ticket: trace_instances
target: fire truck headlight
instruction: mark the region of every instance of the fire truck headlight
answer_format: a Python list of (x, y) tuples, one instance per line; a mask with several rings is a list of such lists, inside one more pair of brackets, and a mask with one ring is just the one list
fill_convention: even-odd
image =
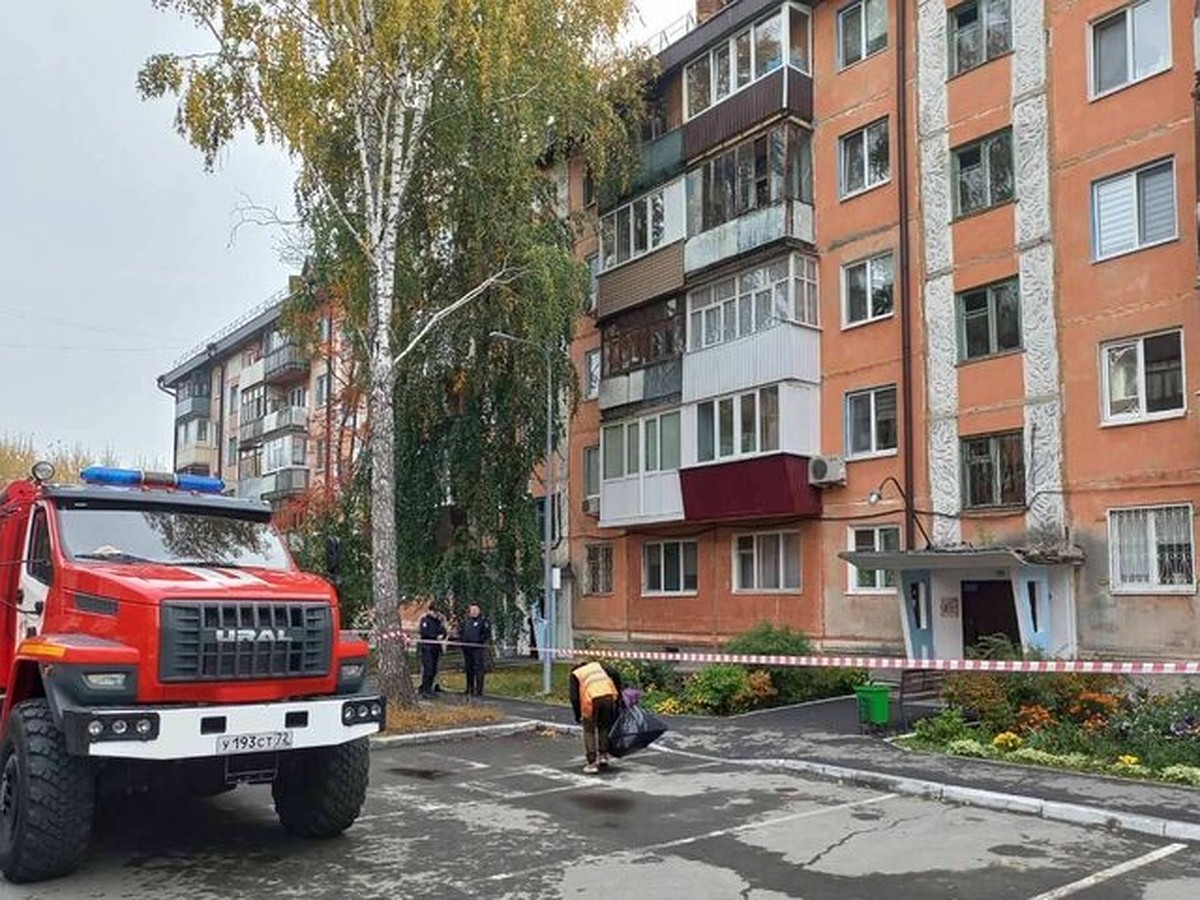
[(138, 720), (135, 727), (137, 732), (140, 736), (146, 736), (150, 734), (153, 726), (151, 720), (143, 718)]
[(355, 716), (355, 712), (353, 707), (348, 705), (344, 708), (343, 717), (344, 722), (349, 723), (353, 723)]
[(124, 735), (128, 729), (128, 725), (126, 721), (122, 719), (118, 719), (112, 722), (112, 730), (115, 735), (120, 736)]
[(83, 678), (88, 687), (99, 690), (124, 690), (128, 683), (129, 673), (125, 672), (96, 672), (84, 674)]
[(103, 721), (93, 720), (87, 725), (88, 734), (93, 737), (98, 737), (103, 733), (104, 727)]

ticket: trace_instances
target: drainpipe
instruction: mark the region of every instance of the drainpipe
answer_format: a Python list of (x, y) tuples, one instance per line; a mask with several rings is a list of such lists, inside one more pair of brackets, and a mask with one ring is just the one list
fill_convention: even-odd
[(224, 445), (225, 441), (224, 429), (225, 419), (226, 365), (223, 361), (219, 367), (219, 376), (218, 380), (219, 388), (218, 414), (215, 432), (216, 458), (216, 477), (223, 478)]
[[(327, 504), (331, 501), (333, 489), (332, 478), (334, 470), (333, 466), (332, 425), (333, 403), (333, 370), (334, 364), (333, 343), (334, 339), (333, 328), (333, 308), (331, 302), (327, 308), (326, 316), (328, 337), (326, 341), (326, 362), (327, 396), (325, 407), (325, 465), (323, 474), (325, 490), (325, 499)], [(338, 457), (340, 462), (340, 428), (339, 431), (339, 440)]]
[(904, 463), (903, 479), (908, 500), (906, 504), (904, 526), (906, 548), (913, 549), (915, 535), (915, 468), (914, 461), (916, 438), (914, 430), (912, 344), (912, 304), (910, 300), (911, 273), (909, 227), (909, 201), (910, 175), (908, 161), (907, 38), (907, 4), (902, 0), (898, 0), (896, 47), (897, 124), (898, 211), (900, 223), (899, 252), (900, 315), (902, 348), (901, 403), (903, 413)]
[(172, 423), (172, 461), (171, 472), (177, 471), (178, 441), (177, 429), (178, 429), (177, 421), (175, 417), (175, 405), (177, 402), (177, 392), (165, 386), (161, 375), (156, 381), (157, 388), (172, 399), (172, 415), (171, 419)]

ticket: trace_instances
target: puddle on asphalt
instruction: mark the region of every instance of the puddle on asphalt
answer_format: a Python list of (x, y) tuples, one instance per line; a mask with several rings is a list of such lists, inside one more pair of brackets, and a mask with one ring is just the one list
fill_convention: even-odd
[(626, 812), (636, 805), (636, 801), (629, 796), (605, 792), (568, 793), (568, 798), (574, 803), (594, 812), (621, 813)]
[(406, 777), (430, 781), (447, 776), (452, 773), (441, 770), (435, 769), (408, 767), (392, 767), (387, 770), (389, 773)]
[(1019, 845), (1009, 845), (1003, 844), (994, 846), (989, 848), (989, 852), (998, 855), (1022, 858), (1036, 858), (1048, 856), (1048, 852), (1038, 847)]

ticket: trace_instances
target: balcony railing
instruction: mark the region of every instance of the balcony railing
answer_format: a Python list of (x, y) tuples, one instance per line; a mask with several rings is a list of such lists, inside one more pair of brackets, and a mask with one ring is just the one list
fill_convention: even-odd
[(203, 469), (210, 472), (216, 461), (216, 447), (210, 443), (190, 443), (178, 446), (175, 463), (178, 470), (188, 469), (190, 470)]
[(239, 445), (244, 449), (255, 445), (261, 442), (263, 438), (265, 418), (259, 418), (257, 419), (243, 421), (239, 428)]
[(688, 403), (736, 393), (764, 385), (796, 381), (814, 385), (821, 384), (821, 334), (818, 330), (789, 322), (781, 322), (751, 335), (684, 354), (682, 370), (682, 400)]
[(300, 348), (292, 344), (288, 344), (273, 351), (265, 357), (264, 366), (264, 381), (270, 384), (281, 383), (297, 377), (307, 372), (310, 366), (310, 361)]
[(187, 398), (177, 400), (175, 410), (175, 419), (179, 421), (195, 418), (211, 418), (212, 398), (208, 396), (192, 396)]
[(262, 434), (264, 438), (271, 436), (277, 433), (294, 430), (301, 431), (306, 430), (308, 426), (308, 410), (304, 407), (290, 406), (275, 410), (267, 414), (262, 420)]
[(263, 500), (275, 500), (299, 493), (307, 489), (309, 485), (309, 470), (305, 467), (290, 467), (262, 476), (261, 495)]
[(681, 394), (683, 363), (680, 358), (674, 358), (642, 368), (616, 375), (608, 376), (601, 380), (599, 388), (599, 405), (601, 410), (605, 411), (633, 403), (647, 403)]
[(794, 200), (752, 211), (687, 239), (684, 251), (684, 268), (690, 273), (787, 238), (803, 241), (810, 244), (814, 243), (814, 218), (812, 205)]

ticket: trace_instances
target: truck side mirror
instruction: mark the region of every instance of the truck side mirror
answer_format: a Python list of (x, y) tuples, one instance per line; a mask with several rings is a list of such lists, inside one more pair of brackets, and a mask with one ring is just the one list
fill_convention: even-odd
[(325, 566), (327, 574), (335, 580), (340, 573), (342, 559), (342, 545), (340, 539), (334, 536), (327, 536), (325, 542)]

